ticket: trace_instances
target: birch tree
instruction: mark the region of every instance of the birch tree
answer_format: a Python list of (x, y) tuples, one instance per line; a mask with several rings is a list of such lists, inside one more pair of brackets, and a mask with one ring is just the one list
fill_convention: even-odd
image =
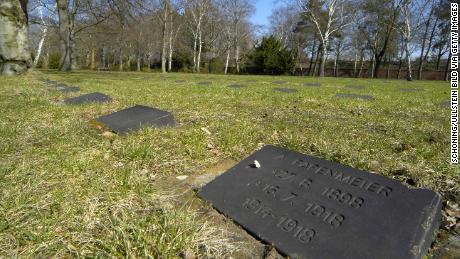
[(241, 48), (240, 44), (244, 39), (247, 35), (242, 28), (246, 19), (253, 13), (254, 7), (249, 0), (222, 0), (219, 2), (224, 11), (223, 12), (227, 18), (230, 34), (231, 40), (234, 50), (234, 56), (236, 72), (239, 73), (240, 71), (240, 56)]
[(206, 13), (206, 7), (210, 4), (209, 0), (188, 0), (187, 4), (186, 13), (188, 13), (190, 17), (188, 24), (193, 36), (193, 71), (199, 73), (200, 71), (201, 58), (203, 43), (202, 30), (205, 17)]
[(303, 13), (315, 26), (318, 32), (321, 42), (321, 56), (319, 77), (324, 77), (325, 73), (325, 65), (327, 58), (331, 35), (347, 26), (351, 23), (353, 17), (352, 12), (348, 12), (351, 2), (347, 0), (327, 0), (321, 1), (297, 0), (303, 11)]
[(413, 39), (413, 30), (418, 31), (422, 21), (425, 8), (429, 0), (423, 0), (419, 1), (415, 0), (396, 0), (396, 4), (401, 11), (401, 18), (402, 20), (399, 26), (396, 27), (402, 37), (405, 54), (405, 59), (407, 72), (406, 77), (407, 81), (412, 81), (412, 69), (410, 44)]

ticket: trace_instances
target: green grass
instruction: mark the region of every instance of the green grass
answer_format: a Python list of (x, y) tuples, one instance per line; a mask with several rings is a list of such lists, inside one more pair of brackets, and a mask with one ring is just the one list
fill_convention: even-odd
[[(102, 257), (178, 257), (188, 249), (198, 255), (223, 256), (231, 250), (230, 244), (222, 245), (223, 234), (187, 206), (175, 206), (174, 199), (164, 198), (165, 188), (157, 181), (163, 177), (179, 175), (198, 175), (217, 162), (228, 158), (240, 160), (265, 144), (276, 145), (402, 180), (413, 179), (418, 187), (425, 187), (441, 192), (448, 199), (458, 200), (460, 185), (456, 167), (449, 165), (449, 110), (438, 104), (449, 99), (449, 86), (447, 82), (429, 81), (363, 80), (336, 78), (324, 78), (168, 74), (164, 80), (162, 74), (97, 72), (57, 73), (48, 71), (44, 74), (37, 72), (21, 77), (0, 77), (0, 256), (29, 257), (73, 256)], [(89, 122), (95, 118), (137, 104), (142, 104), (171, 111), (179, 123), (175, 129), (146, 129), (110, 140), (101, 136), (102, 132)], [(106, 93), (114, 99), (113, 103), (76, 106), (66, 106), (61, 103), (67, 95), (49, 89), (38, 81), (39, 76), (81, 87), (84, 93), (96, 91)], [(353, 93), (373, 95), (375, 100), (336, 99), (335, 93)], [(299, 93), (282, 93), (271, 90), (275, 87), (297, 88)], [(233, 83), (244, 83), (250, 86), (244, 90), (225, 87)], [(409, 87), (423, 88), (422, 92), (403, 92), (398, 89)], [(343, 89), (348, 84), (367, 86), (364, 90)], [(304, 87), (303, 82), (321, 82), (321, 87)], [(289, 82), (282, 86), (271, 84), (279, 79)], [(200, 81), (212, 81), (213, 85), (196, 85)], [(183, 79), (186, 83), (174, 82)], [(212, 133), (207, 135), (202, 128)]]

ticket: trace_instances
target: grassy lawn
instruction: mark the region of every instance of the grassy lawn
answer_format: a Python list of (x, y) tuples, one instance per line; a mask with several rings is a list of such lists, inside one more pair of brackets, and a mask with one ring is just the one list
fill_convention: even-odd
[[(23, 77), (0, 77), (0, 257), (66, 257), (73, 256), (179, 257), (188, 251), (198, 255), (222, 257), (236, 249), (220, 230), (221, 226), (209, 222), (187, 204), (177, 205), (178, 196), (162, 183), (176, 180), (175, 176), (184, 175), (196, 178), (221, 161), (230, 159), (239, 161), (265, 144), (272, 144), (377, 173), (438, 191), (447, 199), (460, 201), (460, 182), (457, 174), (458, 168), (449, 164), (450, 110), (440, 104), (450, 99), (448, 82), (428, 81), (364, 80), (336, 78), (328, 78), (171, 74), (166, 75), (145, 73), (81, 72), (66, 74), (47, 71), (33, 73)], [(177, 128), (161, 129), (147, 128), (125, 136), (109, 137), (91, 123), (92, 119), (137, 104), (143, 104), (172, 112), (178, 123)], [(38, 81), (39, 76), (82, 88), (83, 93), (102, 92), (114, 98), (112, 103), (69, 106), (62, 103), (64, 99), (81, 93), (63, 94)], [(338, 99), (336, 93), (346, 93), (372, 95), (375, 100)], [(299, 92), (287, 93), (273, 91), (277, 87), (296, 88)], [(226, 86), (236, 84), (246, 84), (248, 88), (234, 89)], [(321, 87), (303, 86), (307, 82), (321, 82)], [(361, 85), (365, 89), (349, 89), (345, 85)], [(399, 88), (416, 88), (422, 91), (403, 91)], [(272, 83), (281, 80), (287, 81), (282, 86)], [(212, 85), (197, 85), (203, 81), (210, 81)]]

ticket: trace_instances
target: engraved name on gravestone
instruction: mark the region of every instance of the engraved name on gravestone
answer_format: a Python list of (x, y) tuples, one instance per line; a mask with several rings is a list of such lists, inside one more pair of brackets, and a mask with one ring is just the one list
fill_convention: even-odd
[[(275, 246), (280, 252), (293, 258), (393, 258), (422, 258), (433, 240), (435, 231), (438, 227), (442, 202), (438, 193), (424, 189), (410, 189), (395, 180), (328, 161), (273, 146), (266, 146), (208, 184), (197, 194), (209, 202), (218, 210), (231, 218), (255, 236)], [(255, 160), (259, 161), (261, 167), (250, 166)]]

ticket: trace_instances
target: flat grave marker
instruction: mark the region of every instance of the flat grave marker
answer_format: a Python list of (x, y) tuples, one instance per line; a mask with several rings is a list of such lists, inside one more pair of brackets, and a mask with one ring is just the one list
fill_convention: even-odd
[(286, 93), (294, 93), (299, 91), (297, 89), (289, 88), (273, 88), (274, 92), (275, 91)]
[(419, 92), (424, 91), (424, 89), (418, 88), (399, 88), (400, 91), (405, 92)]
[(108, 96), (102, 93), (96, 92), (92, 93), (91, 93), (72, 98), (70, 98), (64, 101), (67, 104), (75, 105), (76, 104), (82, 104), (98, 102), (110, 102), (112, 99)]
[(205, 81), (203, 81), (201, 82), (196, 83), (199, 85), (211, 85), (212, 83), (213, 82)]
[(96, 119), (98, 122), (103, 124), (115, 132), (121, 134), (125, 134), (139, 129), (144, 126), (155, 127), (174, 127), (176, 124), (175, 120), (172, 114), (169, 112), (141, 105), (137, 105), (132, 107), (118, 111), (114, 113), (102, 116)]
[(363, 90), (367, 87), (360, 85), (346, 85), (345, 88), (357, 90)]
[(256, 83), (258, 81), (256, 80), (249, 80), (246, 82), (251, 83)]
[[(265, 146), (203, 187), (197, 195), (210, 203), (218, 210), (242, 226), (253, 235), (274, 246), (283, 254), (295, 258), (320, 258), (324, 259), (347, 258), (365, 259), (372, 258), (423, 258), (434, 238), (434, 233), (440, 223), (442, 200), (437, 193), (424, 189), (410, 189), (396, 180), (373, 174), (336, 163), (273, 146)], [(257, 160), (261, 167), (254, 166)]]
[(353, 99), (371, 100), (374, 100), (374, 97), (370, 95), (353, 94), (349, 93), (337, 93), (336, 96), (337, 98), (346, 99), (344, 98)]
[(322, 85), (318, 82), (315, 83), (309, 82), (305, 83), (302, 85), (309, 87), (319, 87)]
[(438, 104), (443, 108), (451, 108), (451, 101), (444, 101), (440, 103)]
[(57, 86), (56, 89), (57, 90), (63, 93), (67, 93), (76, 92), (80, 91), (80, 88), (78, 87), (61, 86)]
[(184, 83), (187, 81), (185, 80), (177, 80), (174, 82), (179, 83)]
[(281, 85), (286, 84), (286, 81), (279, 80), (281, 81), (274, 81), (273, 84)]
[(241, 84), (230, 84), (232, 85), (228, 85), (228, 87), (236, 89), (245, 88), (247, 88), (247, 85)]

